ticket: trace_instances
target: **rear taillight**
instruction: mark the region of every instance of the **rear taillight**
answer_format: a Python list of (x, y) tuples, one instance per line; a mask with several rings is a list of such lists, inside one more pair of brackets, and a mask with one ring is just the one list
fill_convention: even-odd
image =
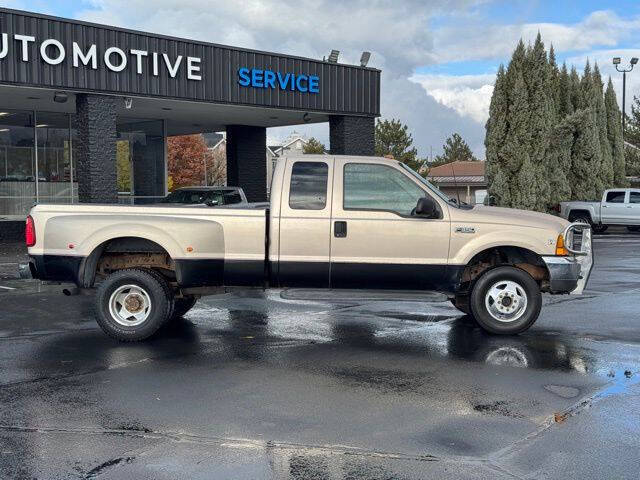
[(35, 226), (33, 218), (29, 215), (26, 220), (25, 234), (26, 246), (31, 247), (36, 244), (36, 237)]

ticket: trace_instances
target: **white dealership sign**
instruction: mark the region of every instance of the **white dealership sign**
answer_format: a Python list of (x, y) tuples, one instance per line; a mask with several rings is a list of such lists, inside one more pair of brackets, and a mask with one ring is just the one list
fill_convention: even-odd
[[(197, 57), (179, 55), (172, 59), (165, 53), (134, 49), (124, 50), (114, 46), (106, 48), (103, 52), (99, 52), (96, 44), (82, 46), (74, 41), (70, 53), (60, 41), (52, 38), (48, 38), (40, 42), (38, 50), (40, 58), (46, 63), (52, 65), (57, 65), (70, 60), (73, 66), (77, 68), (84, 66), (97, 70), (99, 65), (103, 65), (108, 69), (114, 72), (121, 72), (130, 64), (135, 64), (136, 74), (151, 73), (155, 76), (159, 76), (161, 71), (166, 69), (171, 78), (175, 78), (181, 68), (186, 68), (187, 80), (202, 80), (201, 69), (201, 58)], [(15, 48), (20, 54), (23, 62), (28, 62), (32, 60), (29, 55), (29, 45), (36, 42), (36, 37), (30, 35), (16, 34), (11, 37), (6, 33), (1, 33), (0, 60), (4, 59), (8, 54), (11, 48)], [(149, 68), (149, 72), (145, 72), (145, 68)]]

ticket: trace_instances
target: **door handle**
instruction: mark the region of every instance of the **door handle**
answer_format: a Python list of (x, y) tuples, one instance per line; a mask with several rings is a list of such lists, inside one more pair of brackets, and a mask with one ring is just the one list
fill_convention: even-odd
[(334, 224), (334, 236), (337, 238), (343, 238), (347, 236), (347, 222), (345, 221), (335, 221)]

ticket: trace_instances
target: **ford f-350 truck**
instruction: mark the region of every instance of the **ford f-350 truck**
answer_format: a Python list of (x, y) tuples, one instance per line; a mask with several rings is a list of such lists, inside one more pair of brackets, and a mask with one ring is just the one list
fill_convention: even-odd
[(447, 294), (456, 307), (472, 316), (488, 332), (511, 335), (526, 330), (537, 320), (541, 307), (541, 291), (559, 294), (582, 293), (593, 265), (590, 227), (545, 214), (511, 209), (456, 204), (403, 163), (385, 158), (344, 156), (309, 156), (279, 159), (274, 172), (268, 209), (234, 208), (218, 209), (161, 205), (129, 206), (87, 204), (75, 205), (36, 205), (27, 218), (26, 232), (32, 275), (42, 280), (72, 281), (82, 290), (96, 288), (95, 302), (97, 322), (108, 335), (123, 341), (142, 340), (152, 335), (166, 322), (185, 313), (200, 296), (236, 286), (408, 290), (417, 294), (435, 290)]

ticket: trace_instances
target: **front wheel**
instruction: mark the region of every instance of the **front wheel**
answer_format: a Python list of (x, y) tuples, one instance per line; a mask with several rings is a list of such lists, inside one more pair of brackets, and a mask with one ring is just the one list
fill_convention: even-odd
[(141, 341), (156, 333), (172, 314), (173, 310), (173, 294), (167, 283), (162, 276), (150, 270), (132, 268), (118, 271), (109, 275), (98, 287), (95, 301), (96, 319), (99, 325), (107, 335), (121, 341)]
[(504, 266), (495, 268), (486, 272), (475, 282), (470, 299), (470, 309), (475, 319), (482, 328), (491, 333), (498, 334), (518, 334), (528, 329), (537, 319), (540, 313), (542, 301), (539, 285), (526, 271), (510, 266)]

